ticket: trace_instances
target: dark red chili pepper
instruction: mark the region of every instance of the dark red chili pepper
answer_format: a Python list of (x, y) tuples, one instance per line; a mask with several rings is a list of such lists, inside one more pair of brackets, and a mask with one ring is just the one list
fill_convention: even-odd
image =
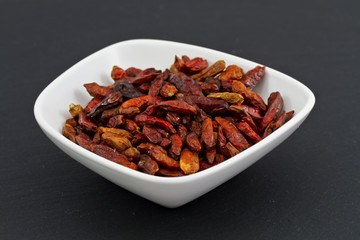
[(121, 104), (123, 99), (122, 96), (123, 95), (119, 92), (114, 92), (102, 100), (93, 108), (91, 110), (88, 114), (89, 117), (94, 117), (103, 111), (110, 108), (117, 106)]
[(158, 127), (162, 128), (166, 131), (170, 133), (176, 133), (176, 131), (172, 125), (168, 122), (160, 119), (156, 117), (146, 115), (142, 114), (139, 114), (134, 118), (135, 122), (142, 126), (145, 125), (154, 125)]
[(84, 86), (90, 95), (95, 98), (102, 99), (108, 96), (113, 92), (109, 87), (101, 86), (94, 82), (95, 83), (90, 83), (84, 84)]
[(253, 89), (264, 76), (265, 74), (265, 66), (261, 67), (262, 66), (258, 66), (253, 69), (249, 71), (245, 74), (243, 76), (241, 79), (241, 82), (245, 84), (245, 86), (251, 90)]

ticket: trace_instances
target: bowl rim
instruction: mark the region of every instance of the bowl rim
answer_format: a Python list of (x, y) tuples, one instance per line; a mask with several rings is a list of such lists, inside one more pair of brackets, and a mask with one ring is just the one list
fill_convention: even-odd
[(73, 65), (68, 69), (53, 80), (49, 85), (44, 88), (35, 101), (33, 112), (36, 120), (43, 131), (71, 150), (98, 164), (116, 171), (120, 173), (140, 180), (154, 183), (169, 184), (178, 184), (187, 183), (203, 179), (217, 172), (230, 168), (239, 161), (243, 161), (255, 152), (271, 144), (271, 142), (293, 128), (297, 124), (306, 118), (314, 106), (315, 102), (315, 97), (312, 91), (306, 86), (297, 80), (289, 76), (270, 67), (266, 66), (266, 70), (286, 77), (286, 81), (290, 80), (300, 89), (306, 94), (306, 101), (301, 111), (295, 113), (292, 119), (291, 119), (280, 128), (264, 139), (256, 144), (223, 162), (205, 170), (189, 175), (178, 177), (165, 177), (145, 174), (139, 171), (133, 170), (113, 162), (91, 152), (74, 143), (65, 137), (45, 120), (42, 114), (42, 105), (46, 98), (47, 93), (55, 88), (61, 81), (61, 79), (66, 77), (80, 65), (85, 64), (104, 51), (122, 44), (134, 43), (159, 44), (159, 43), (174, 44), (186, 47), (195, 47), (201, 50), (209, 51), (215, 54), (224, 54), (254, 64), (261, 65), (256, 62), (251, 61), (231, 54), (208, 48), (190, 44), (177, 42), (173, 41), (153, 39), (130, 39), (112, 44), (97, 51), (84, 58)]

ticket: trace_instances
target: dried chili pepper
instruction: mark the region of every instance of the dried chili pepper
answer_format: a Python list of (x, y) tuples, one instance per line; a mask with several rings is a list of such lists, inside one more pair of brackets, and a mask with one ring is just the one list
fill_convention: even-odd
[(121, 153), (127, 157), (128, 161), (133, 162), (138, 162), (140, 157), (140, 152), (136, 149), (138, 148), (136, 148), (132, 147), (128, 148), (124, 151)]
[(81, 127), (84, 131), (91, 132), (96, 132), (97, 128), (97, 125), (93, 122), (87, 117), (85, 112), (83, 112), (78, 115), (78, 122)]
[(287, 113), (284, 110), (279, 117), (275, 120), (274, 120), (268, 124), (263, 133), (262, 137), (264, 138), (271, 134), (271, 133), (275, 131), (279, 128), (286, 122), (290, 119), (291, 119), (294, 113), (294, 111), (291, 111)]
[(160, 133), (153, 128), (149, 127), (145, 125), (143, 128), (143, 134), (145, 135), (149, 142), (151, 142), (155, 144), (157, 144), (161, 143), (162, 139), (162, 137)]
[(130, 140), (134, 139), (133, 138), (133, 135), (129, 132), (123, 129), (113, 128), (100, 127), (97, 129), (100, 134), (106, 133), (110, 133), (118, 135), (122, 137), (124, 137)]
[(170, 136), (170, 134), (163, 129), (162, 128), (154, 127), (153, 128), (160, 133), (163, 138), (169, 138)]
[(147, 105), (149, 101), (154, 97), (147, 95), (146, 96), (134, 98), (128, 100), (122, 103), (122, 104), (119, 109), (119, 112), (123, 111), (123, 110), (128, 108), (131, 107), (135, 107), (140, 109), (144, 109)]
[(95, 143), (89, 138), (90, 137), (84, 134), (80, 134), (75, 136), (76, 143), (80, 146), (90, 151), (92, 151), (92, 147)]
[(202, 129), (201, 131), (202, 126), (200, 122), (196, 121), (191, 121), (188, 125), (187, 127), (189, 131), (190, 132), (194, 132), (197, 136), (201, 136)]
[(110, 147), (103, 145), (95, 145), (92, 147), (92, 151), (96, 154), (105, 158), (109, 160), (124, 166), (132, 169), (137, 170), (137, 165), (133, 163), (128, 161), (126, 157), (122, 154), (116, 151), (115, 151)]
[(246, 102), (256, 107), (259, 107), (261, 110), (266, 111), (267, 108), (266, 105), (261, 97), (257, 94), (246, 87), (242, 82), (238, 81), (234, 80), (236, 81), (233, 81), (232, 91), (235, 93), (239, 93), (244, 97)]
[[(262, 114), (260, 109), (256, 107), (250, 106), (243, 104), (237, 104), (239, 103), (232, 105), (237, 107), (236, 108), (239, 110), (243, 110), (247, 112), (254, 120), (258, 121), (262, 119)], [(229, 109), (231, 110), (231, 105)]]
[(134, 67), (129, 67), (129, 68), (125, 70), (126, 76), (131, 77), (135, 77), (142, 72), (142, 70)]
[(175, 86), (171, 84), (167, 84), (165, 85), (161, 88), (160, 95), (166, 98), (170, 98), (174, 96), (174, 95), (178, 93), (178, 89)]
[(259, 125), (259, 132), (262, 132), (271, 121), (275, 118), (276, 118), (280, 111), (282, 110), (283, 106), (283, 100), (279, 92), (274, 92), (272, 93), (271, 93), (268, 99), (268, 109), (265, 114), (260, 124)]
[(212, 164), (209, 163), (205, 161), (200, 161), (199, 164), (199, 171), (202, 171), (210, 168), (216, 165), (218, 164), (215, 162)]
[(220, 117), (215, 117), (215, 119), (222, 127), (222, 129), (226, 138), (240, 151), (241, 151), (249, 147), (249, 145), (245, 138), (243, 136), (235, 126), (231, 123), (225, 119)]
[(203, 121), (201, 128), (201, 136), (204, 142), (208, 149), (214, 146), (215, 145), (215, 141), (213, 133), (213, 129), (212, 122), (211, 118), (207, 118), (207, 119)]
[(117, 80), (123, 79), (126, 75), (126, 72), (121, 68), (117, 66), (113, 66), (111, 74), (111, 78), (116, 81)]
[(179, 73), (170, 74), (170, 76), (168, 80), (170, 83), (174, 84), (179, 91), (185, 95), (200, 96), (204, 96), (202, 92), (202, 91), (201, 87), (197, 84), (195, 80), (189, 77), (185, 74), (182, 72), (177, 72)]
[(195, 58), (194, 58), (185, 62), (185, 66), (187, 71), (191, 74), (193, 74), (203, 70), (204, 69), (208, 67), (208, 61), (201, 58), (197, 57)]
[(186, 140), (187, 133), (187, 129), (184, 125), (180, 124), (179, 126), (178, 124), (177, 132), (179, 136), (180, 136), (183, 143), (184, 144)]
[(216, 163), (220, 163), (225, 161), (226, 159), (225, 155), (218, 153), (216, 153), (215, 159)]
[(127, 119), (125, 121), (125, 129), (129, 131), (130, 133), (135, 134), (142, 132), (140, 130), (140, 128), (133, 120)]
[(265, 73), (265, 66), (261, 67), (262, 66), (256, 66), (255, 68), (249, 71), (241, 78), (241, 82), (248, 88), (251, 90), (257, 85), (260, 80), (264, 77)]
[(226, 141), (227, 143), (226, 139), (225, 135), (224, 135), (222, 126), (219, 126), (218, 131), (217, 146), (219, 150), (219, 151), (223, 153), (225, 151)]
[(239, 152), (240, 151), (236, 148), (235, 147), (232, 143), (231, 145), (231, 142), (227, 142), (227, 144), (225, 146), (225, 153), (227, 157), (232, 157), (238, 154)]
[(208, 95), (206, 96), (209, 98), (213, 98), (222, 99), (227, 102), (232, 104), (237, 103), (242, 103), (244, 100), (243, 96), (241, 94), (228, 92), (222, 92), (220, 93), (211, 93)]
[(150, 156), (143, 154), (140, 155), (140, 161), (139, 159), (138, 166), (139, 170), (143, 172), (148, 174), (153, 175), (157, 172), (159, 171), (159, 167), (156, 161), (153, 160)]
[(84, 109), (85, 112), (88, 113), (100, 102), (101, 102), (101, 99), (93, 98), (87, 105)]
[(218, 79), (223, 81), (226, 80), (238, 80), (242, 78), (243, 76), (243, 69), (236, 65), (229, 65), (218, 77)]
[(207, 83), (205, 82), (200, 85), (203, 93), (206, 94), (215, 93), (219, 91), (219, 86), (217, 84), (213, 83)]
[[(140, 153), (144, 154), (148, 154), (150, 150), (154, 148), (156, 145), (152, 143), (148, 142), (145, 142), (141, 143), (141, 144), (137, 146), (137, 148), (140, 152)], [(166, 153), (166, 151), (164, 150), (165, 152), (163, 153)]]
[(62, 133), (62, 134), (73, 142), (77, 143), (76, 142), (75, 135), (76, 135), (76, 131), (73, 126), (70, 125), (70, 124), (66, 124), (63, 126)]
[(66, 120), (65, 124), (69, 124), (70, 126), (75, 127), (78, 125), (76, 120), (74, 118), (70, 118)]
[(164, 147), (164, 149), (169, 147), (171, 143), (171, 140), (167, 138), (162, 138), (162, 140), (160, 144), (159, 144), (163, 149)]
[(113, 92), (108, 96), (103, 99), (94, 107), (91, 110), (88, 114), (89, 117), (93, 117), (97, 115), (103, 111), (110, 108), (117, 106), (121, 104), (123, 99), (122, 96), (123, 95), (119, 92)]
[(169, 177), (178, 177), (185, 176), (185, 175), (182, 171), (176, 170), (170, 170), (162, 168), (160, 168), (156, 173), (156, 175), (160, 176)]
[(157, 107), (164, 110), (169, 111), (178, 112), (176, 113), (182, 114), (195, 115), (197, 112), (196, 108), (190, 105), (183, 101), (173, 100), (167, 100), (169, 101), (165, 101), (158, 103), (157, 102)]
[(132, 118), (136, 116), (136, 115), (140, 113), (140, 109), (136, 107), (127, 107), (129, 108), (119, 109), (118, 110), (119, 114), (123, 115), (126, 118)]
[(216, 152), (216, 148), (215, 146), (210, 148), (209, 148), (205, 150), (205, 155), (206, 159), (209, 164), (213, 164), (215, 160)]
[(199, 160), (198, 153), (194, 152), (187, 148), (184, 148), (181, 153), (180, 160), (180, 167), (182, 171), (186, 174), (191, 174), (196, 173), (199, 169)]
[(244, 135), (248, 137), (248, 138), (252, 143), (256, 143), (262, 140), (262, 139), (253, 129), (247, 122), (240, 122), (236, 124), (236, 126)]
[(195, 103), (207, 113), (213, 115), (221, 115), (226, 114), (228, 113), (229, 105), (226, 101), (219, 99), (210, 98), (198, 96), (185, 96), (184, 99), (187, 103), (189, 101)]
[(137, 146), (142, 143), (147, 141), (147, 139), (145, 135), (143, 134), (135, 134), (132, 140), (132, 145), (136, 147)]
[(117, 115), (115, 116), (110, 118), (106, 126), (110, 128), (114, 128), (119, 127), (125, 123), (124, 116), (122, 115)]
[(94, 82), (92, 83), (83, 84), (89, 94), (93, 97), (95, 98), (102, 99), (108, 96), (113, 92), (109, 87), (101, 86)]
[(125, 80), (131, 83), (136, 84), (141, 84), (143, 83), (152, 81), (157, 75), (161, 73), (162, 72), (153, 68), (149, 68), (147, 69), (146, 69), (137, 74), (137, 76), (135, 77), (126, 77)]
[(148, 95), (149, 89), (150, 91), (151, 83), (152, 82), (147, 82), (140, 85), (141, 86), (136, 87), (137, 90), (146, 95)]
[(158, 95), (159, 94), (162, 87), (164, 81), (168, 78), (169, 74), (169, 71), (166, 70), (160, 74), (152, 81), (148, 94), (149, 95), (154, 97)]
[(175, 155), (176, 156), (180, 156), (182, 147), (183, 147), (183, 143), (181, 137), (177, 134), (173, 134), (170, 138), (171, 144), (171, 148), (170, 146), (169, 152), (171, 155), (171, 156)]
[(103, 140), (118, 151), (119, 152), (125, 151), (127, 149), (131, 147), (132, 147), (131, 143), (128, 138), (122, 137), (116, 134), (110, 133), (104, 133), (101, 135), (101, 139)]
[(133, 84), (125, 81), (116, 81), (114, 87), (114, 91), (120, 91), (122, 95), (126, 98), (135, 98), (142, 97), (145, 95), (141, 92), (136, 88), (135, 88)]
[(233, 81), (235, 80), (225, 80), (221, 81), (221, 86), (220, 91), (229, 92), (233, 91), (232, 90)]
[(106, 110), (105, 109), (102, 113), (101, 118), (103, 121), (106, 121), (112, 117), (113, 117), (119, 114), (119, 110), (118, 112), (119, 108), (117, 107), (113, 108), (110, 109)]
[(223, 71), (225, 69), (225, 65), (226, 65), (224, 61), (223, 60), (219, 60), (209, 67), (196, 74), (191, 76), (194, 80), (199, 80), (201, 81), (206, 79), (207, 78), (212, 77)]
[(245, 110), (239, 106), (235, 105), (231, 105), (233, 106), (230, 106), (229, 110), (237, 114), (237, 116), (239, 116), (241, 121), (247, 122), (254, 131), (257, 132), (258, 130), (258, 128), (250, 114)]
[(155, 146), (155, 147), (149, 150), (149, 155), (154, 158), (154, 159), (160, 166), (165, 167), (169, 169), (180, 169), (180, 163), (177, 161), (171, 158), (166, 154), (166, 150), (165, 150), (159, 146)]
[(196, 133), (192, 132), (187, 135), (186, 140), (187, 145), (192, 151), (196, 152), (200, 152), (202, 148), (201, 145), (201, 144)]
[(175, 126), (180, 124), (181, 123), (181, 119), (179, 114), (175, 112), (169, 112), (171, 111), (167, 112), (166, 116), (166, 120), (173, 125), (175, 125)]
[(146, 124), (149, 125), (154, 125), (158, 127), (162, 128), (166, 131), (170, 133), (176, 133), (176, 131), (172, 125), (168, 122), (160, 119), (156, 117), (146, 115), (142, 114), (139, 114), (134, 118), (135, 122), (142, 126)]

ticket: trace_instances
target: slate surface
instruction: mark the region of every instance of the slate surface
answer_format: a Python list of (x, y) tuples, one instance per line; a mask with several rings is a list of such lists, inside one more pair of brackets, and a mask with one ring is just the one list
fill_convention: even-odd
[[(0, 169), (0, 239), (235, 239), (358, 239), (360, 234), (360, 203), (359, 96), (360, 18), (358, 1), (316, 1), (296, 3), (285, 1), (213, 1), (183, 1), (179, 2), (159, 1), (128, 2), (112, 1), (5, 1), (0, 1), (0, 56), (1, 90), (0, 99), (1, 120)], [(52, 80), (81, 59), (112, 43), (134, 38), (150, 38), (170, 40), (204, 46), (236, 55), (272, 67), (297, 79), (314, 91), (317, 102), (309, 117), (299, 129), (279, 147), (236, 177), (200, 198), (178, 209), (166, 209), (123, 190), (74, 161), (47, 139), (36, 123), (33, 114), (33, 106), (37, 96)]]

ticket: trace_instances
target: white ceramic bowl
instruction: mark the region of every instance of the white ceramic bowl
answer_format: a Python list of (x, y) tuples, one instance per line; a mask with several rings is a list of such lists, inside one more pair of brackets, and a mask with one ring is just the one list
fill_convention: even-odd
[(295, 116), (282, 127), (260, 142), (230, 159), (209, 169), (195, 174), (182, 177), (172, 178), (153, 176), (132, 170), (107, 160), (73, 143), (63, 136), (61, 132), (65, 120), (70, 117), (68, 107), (70, 103), (85, 105), (91, 98), (83, 87), (83, 83), (95, 82), (105, 85), (110, 85), (114, 81), (109, 77), (113, 65), (117, 65), (123, 68), (133, 67), (144, 68), (153, 67), (163, 70), (170, 67), (174, 60), (174, 56), (188, 55), (190, 57), (201, 57), (207, 59), (210, 64), (220, 59), (225, 60), (227, 65), (236, 64), (242, 67), (246, 71), (259, 64), (232, 55), (209, 49), (192, 45), (168, 41), (139, 39), (120, 42), (107, 47), (85, 58), (73, 66), (49, 84), (37, 98), (34, 108), (35, 117), (42, 130), (57, 146), (70, 156), (82, 164), (116, 184), (136, 194), (161, 205), (168, 207), (178, 207), (191, 201), (213, 189), (236, 175), (254, 163), (277, 146), (296, 130), (309, 114), (315, 104), (315, 98), (312, 92), (304, 85), (292, 78), (268, 67), (266, 69), (266, 76), (254, 90), (266, 100), (272, 91), (279, 91), (283, 97), (285, 111), (295, 110)]

